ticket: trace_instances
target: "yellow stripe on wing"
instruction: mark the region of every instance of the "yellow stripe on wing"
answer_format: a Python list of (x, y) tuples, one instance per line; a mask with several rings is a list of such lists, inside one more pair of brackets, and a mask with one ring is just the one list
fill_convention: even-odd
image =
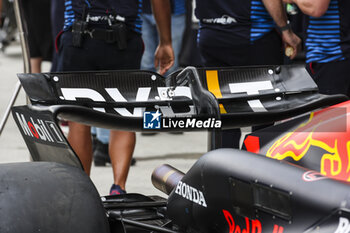
[[(208, 90), (212, 93), (213, 93), (216, 98), (222, 98), (222, 94), (220, 88), (218, 77), (218, 71), (216, 70), (208, 70), (206, 71), (206, 75)], [(220, 113), (224, 114), (228, 113), (227, 112), (222, 104), (219, 104), (220, 109)]]

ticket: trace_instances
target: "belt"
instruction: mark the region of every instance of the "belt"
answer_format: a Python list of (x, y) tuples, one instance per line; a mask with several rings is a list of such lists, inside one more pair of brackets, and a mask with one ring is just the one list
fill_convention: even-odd
[[(103, 40), (108, 43), (114, 43), (118, 41), (121, 36), (125, 36), (126, 35), (122, 35), (120, 31), (115, 30), (111, 29), (93, 28), (94, 29), (86, 30), (85, 29), (84, 34), (86, 34), (90, 36), (93, 39)], [(128, 31), (124, 32), (127, 33), (127, 32)]]
[(96, 25), (91, 24), (87, 26), (88, 27), (84, 30), (84, 34), (86, 34), (90, 36), (90, 38), (94, 39), (103, 40), (108, 43), (113, 43), (117, 42), (121, 40), (128, 40), (132, 38), (133, 36), (137, 35), (137, 32), (131, 31), (133, 30), (127, 28), (127, 26), (123, 23), (119, 23), (121, 24), (114, 24), (110, 26)]
[(88, 35), (93, 39), (102, 40), (109, 44), (115, 43), (119, 49), (126, 49), (128, 41), (134, 33), (130, 30), (128, 30), (127, 26), (123, 23), (117, 23), (110, 25), (96, 25), (82, 21), (83, 20), (78, 20), (73, 23), (72, 27), (73, 39), (73, 46), (80, 47), (82, 46), (83, 35)]

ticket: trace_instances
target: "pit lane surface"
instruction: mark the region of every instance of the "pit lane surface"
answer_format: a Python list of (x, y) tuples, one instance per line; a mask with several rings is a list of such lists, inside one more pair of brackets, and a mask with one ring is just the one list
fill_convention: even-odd
[[(180, 135), (164, 133), (153, 136), (143, 136), (137, 133), (137, 142), (134, 155), (137, 161), (136, 165), (131, 167), (126, 189), (130, 193), (153, 194), (166, 196), (154, 188), (151, 182), (151, 174), (154, 168), (162, 164), (167, 163), (175, 167), (184, 172), (186, 172), (192, 165), (207, 149), (207, 132), (193, 132)], [(0, 53), (0, 117), (2, 118), (11, 97), (14, 91), (17, 80), (16, 74), (23, 72), (23, 65), (19, 43), (15, 43), (6, 49), (5, 53)], [(0, 163), (5, 163), (30, 161), (30, 155), (11, 115), (0, 137)], [(107, 195), (110, 187), (113, 181), (112, 176), (112, 169), (110, 165), (106, 167), (93, 167), (91, 177), (101, 196), (102, 195)], [(22, 105), (26, 104), (25, 95), (22, 89), (14, 105)], [(43, 69), (44, 72), (50, 70), (50, 63), (44, 62)]]

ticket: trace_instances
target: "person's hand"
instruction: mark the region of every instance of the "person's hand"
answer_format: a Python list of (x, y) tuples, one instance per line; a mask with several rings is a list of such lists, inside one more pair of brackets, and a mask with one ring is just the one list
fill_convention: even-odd
[(293, 50), (290, 56), (289, 57), (290, 59), (294, 59), (299, 51), (301, 50), (301, 40), (295, 33), (290, 30), (286, 30), (282, 32), (282, 41), (283, 39), (285, 49), (289, 47), (291, 47)]
[(292, 0), (283, 0), (284, 3), (288, 3), (293, 4), (295, 2)]
[(168, 44), (164, 45), (160, 44), (157, 48), (155, 54), (155, 60), (154, 62), (156, 70), (159, 66), (159, 72), (162, 76), (163, 75), (173, 66), (174, 62), (174, 53), (171, 44)]

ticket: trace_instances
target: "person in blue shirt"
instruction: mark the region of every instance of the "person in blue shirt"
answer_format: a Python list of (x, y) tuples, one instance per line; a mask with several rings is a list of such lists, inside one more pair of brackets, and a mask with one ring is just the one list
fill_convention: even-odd
[(319, 0), (315, 1), (309, 0), (283, 0), (287, 3), (293, 3), (297, 5), (304, 14), (308, 15), (308, 22), (306, 26), (306, 36), (305, 40), (307, 69), (319, 88), (320, 93), (327, 94), (344, 94), (350, 97), (350, 36), (350, 1), (346, 0)]
[[(242, 65), (256, 65), (272, 63), (280, 65), (283, 53), (282, 48), (290, 45), (295, 50), (290, 58), (294, 58), (300, 47), (301, 40), (291, 31), (281, 0), (220, 0), (216, 1), (204, 0), (197, 0), (195, 12), (196, 16), (200, 21), (200, 26), (198, 36), (198, 44), (203, 58), (204, 65), (211, 65), (209, 58), (212, 56), (216, 63), (225, 64), (233, 66)], [(255, 50), (260, 48), (266, 53), (258, 53), (263, 51)]]
[[(294, 58), (299, 50), (301, 42), (300, 38), (293, 33), (288, 23), (282, 0), (219, 0), (215, 1), (209, 0), (196, 0), (196, 6), (195, 13), (200, 22), (198, 37), (198, 44), (204, 67), (210, 67), (237, 66), (262, 65), (277, 65), (283, 63), (283, 48), (292, 47), (292, 53), (289, 58)], [(230, 147), (239, 148), (240, 129), (236, 129), (222, 132), (222, 147)]]
[[(143, 45), (141, 35), (141, 26), (142, 0), (65, 0), (65, 20), (63, 32), (59, 40), (59, 46), (58, 71), (120, 70), (125, 69), (139, 69), (143, 50)], [(110, 130), (110, 135), (109, 152), (113, 169), (114, 183), (111, 188), (110, 194), (120, 194), (125, 193), (125, 186), (131, 160), (135, 145), (135, 132), (130, 132)], [(170, 4), (169, 0), (152, 0), (155, 17), (158, 24), (160, 39), (159, 47), (157, 47), (155, 59), (156, 59), (155, 66), (159, 66), (160, 73), (163, 74), (173, 65), (174, 57), (171, 41), (170, 24)], [(68, 141), (80, 159), (87, 174), (90, 174), (92, 159), (92, 152), (90, 127), (76, 122), (69, 122), (69, 130)]]

